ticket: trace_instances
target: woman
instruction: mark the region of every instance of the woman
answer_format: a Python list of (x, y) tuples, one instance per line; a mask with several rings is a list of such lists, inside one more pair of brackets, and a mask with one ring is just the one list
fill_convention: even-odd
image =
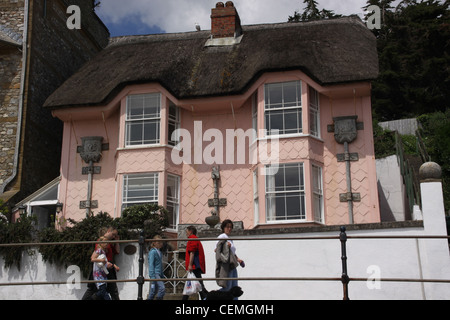
[[(200, 241), (188, 241), (186, 249), (185, 264), (186, 270), (189, 272), (193, 272), (196, 278), (202, 278), (201, 274), (203, 274), (206, 272), (206, 268), (204, 250), (202, 245)], [(197, 235), (197, 231), (194, 226), (190, 226), (186, 228), (186, 232), (187, 238), (192, 239), (198, 239)], [(200, 296), (203, 301), (206, 298), (207, 292), (204, 286), (203, 281), (199, 281), (202, 287), (202, 291), (200, 292)], [(188, 300), (189, 296), (184, 294), (182, 300)]]
[[(244, 261), (237, 257), (236, 252), (236, 248), (232, 240), (229, 240), (233, 227), (232, 221), (227, 219), (223, 221), (221, 225), (221, 229), (223, 233), (217, 238), (222, 240), (219, 240), (216, 245), (216, 278), (238, 278), (237, 267), (239, 265), (244, 266)], [(232, 288), (238, 285), (238, 280), (218, 280), (217, 284), (222, 287), (221, 291), (228, 291)]]

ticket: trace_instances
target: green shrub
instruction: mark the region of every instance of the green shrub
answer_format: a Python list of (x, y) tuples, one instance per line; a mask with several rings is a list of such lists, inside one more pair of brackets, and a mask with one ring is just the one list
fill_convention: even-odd
[[(4, 244), (21, 243), (29, 243), (33, 242), (33, 237), (35, 233), (34, 225), (36, 221), (35, 217), (30, 217), (23, 213), (15, 223), (6, 223), (2, 218), (0, 224), (0, 243)], [(28, 247), (16, 246), (18, 247), (0, 247), (0, 255), (4, 258), (5, 267), (9, 268), (14, 265), (20, 270), (22, 256), (24, 251), (27, 251), (30, 256), (35, 252)]]
[(163, 228), (168, 227), (169, 223), (167, 211), (164, 207), (153, 204), (145, 204), (141, 205), (138, 205), (126, 208), (122, 213), (122, 216), (118, 224), (120, 235), (129, 238), (138, 238), (138, 230), (143, 230), (146, 238), (151, 238), (158, 234), (161, 234)]

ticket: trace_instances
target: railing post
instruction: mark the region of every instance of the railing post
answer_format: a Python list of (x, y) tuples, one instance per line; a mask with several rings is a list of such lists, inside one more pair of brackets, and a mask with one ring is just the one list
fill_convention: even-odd
[(144, 237), (144, 231), (141, 231), (139, 239), (139, 261), (138, 259), (139, 265), (139, 272), (137, 280), (138, 288), (138, 296), (137, 300), (143, 300), (143, 286), (145, 281), (144, 280), (143, 270), (144, 260), (144, 246), (145, 242)]
[(347, 240), (346, 229), (344, 226), (341, 226), (340, 240), (341, 242), (341, 249), (342, 271), (342, 275), (341, 279), (343, 286), (343, 300), (349, 300), (348, 292), (348, 288), (349, 278), (347, 272), (347, 261), (346, 244)]

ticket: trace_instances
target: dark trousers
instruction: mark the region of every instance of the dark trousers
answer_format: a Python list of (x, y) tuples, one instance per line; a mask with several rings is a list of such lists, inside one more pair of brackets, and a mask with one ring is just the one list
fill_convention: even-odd
[[(90, 283), (86, 286), (88, 287), (82, 298), (82, 300), (101, 300), (102, 298), (97, 294), (98, 290), (95, 284), (96, 283)], [(112, 300), (120, 300), (118, 290), (117, 283), (107, 283), (106, 286), (106, 290), (110, 295)], [(108, 269), (109, 274), (108, 275), (108, 280), (116, 280), (117, 276), (115, 268), (111, 268), (113, 269)], [(89, 276), (89, 280), (93, 280), (93, 279), (92, 271)]]
[[(202, 287), (202, 291), (199, 292), (200, 296), (202, 300), (206, 298), (207, 294), (207, 291), (204, 285), (203, 281), (199, 280), (201, 281), (199, 281)], [(196, 278), (200, 279), (202, 278), (201, 273), (201, 269), (199, 268), (195, 269), (194, 268), (193, 272), (196, 277)], [(187, 300), (189, 299), (189, 295), (183, 295), (182, 300)]]
[(100, 299), (105, 300), (111, 300), (110, 294), (107, 291), (107, 284), (102, 284), (104, 285), (99, 286), (96, 294)]

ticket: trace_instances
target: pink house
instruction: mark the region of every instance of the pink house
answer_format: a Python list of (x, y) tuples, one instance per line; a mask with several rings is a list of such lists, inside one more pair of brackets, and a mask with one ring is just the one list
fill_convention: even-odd
[(109, 45), (59, 88), (44, 104), (64, 123), (59, 202), (63, 203), (62, 215), (76, 220), (84, 218), (89, 211), (103, 211), (119, 218), (124, 207), (139, 203), (158, 203), (168, 208), (173, 232), (182, 224), (203, 224), (213, 211), (223, 220), (243, 221), (244, 229), (380, 222), (373, 140), (371, 109), (371, 81), (378, 76), (378, 61), (375, 38), (357, 16), (320, 21), (242, 26), (237, 11), (232, 2), (219, 3), (212, 11), (212, 30), (182, 33), (112, 38)]

